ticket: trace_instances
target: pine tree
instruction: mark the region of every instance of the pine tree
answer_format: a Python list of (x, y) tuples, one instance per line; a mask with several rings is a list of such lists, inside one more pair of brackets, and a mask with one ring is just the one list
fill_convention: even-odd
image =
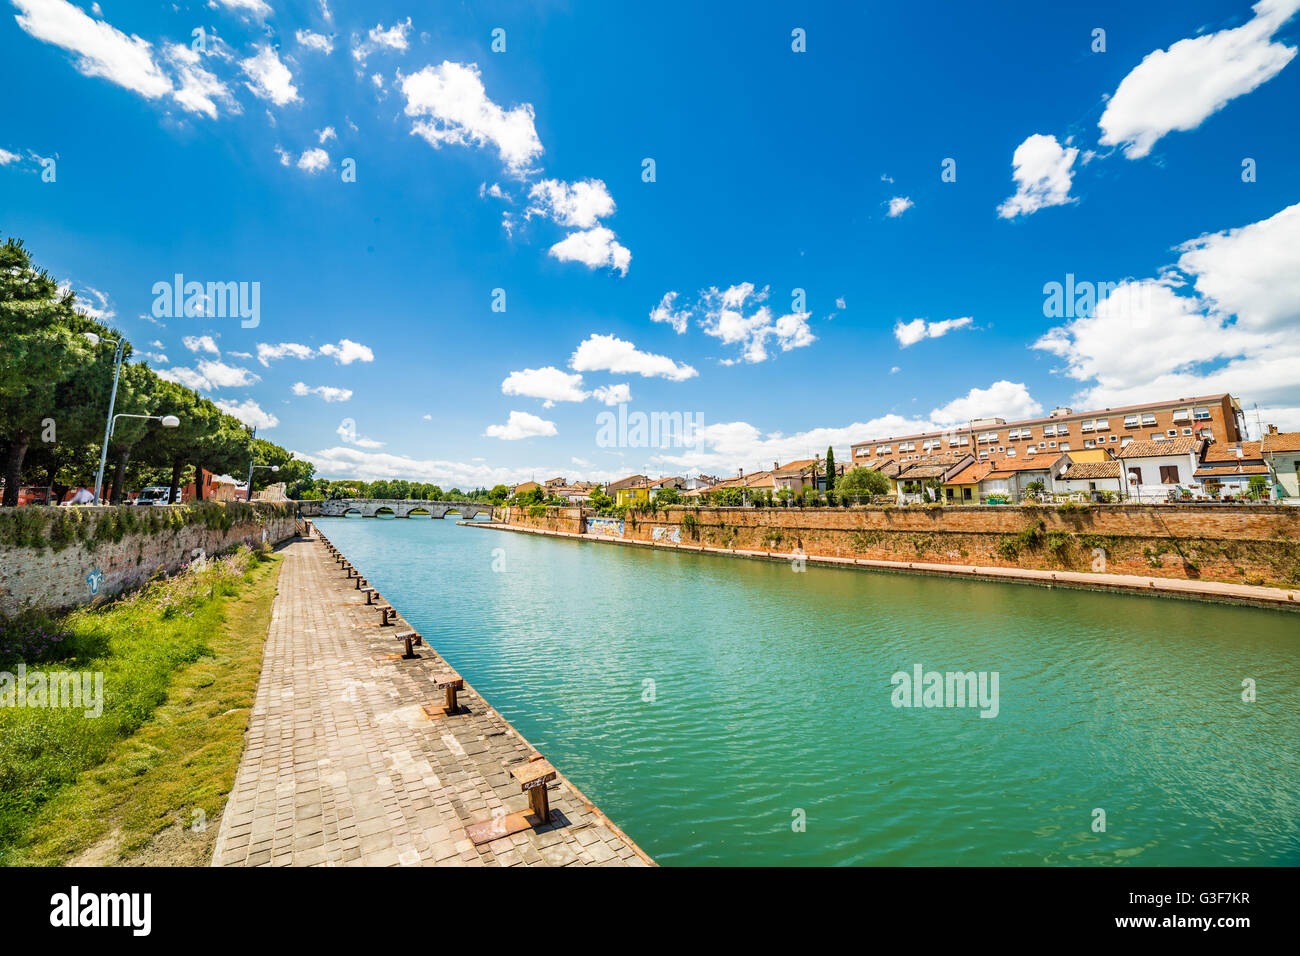
[(827, 491), (834, 490), (836, 473), (835, 459), (834, 458), (833, 447), (828, 446), (826, 457), (826, 479)]

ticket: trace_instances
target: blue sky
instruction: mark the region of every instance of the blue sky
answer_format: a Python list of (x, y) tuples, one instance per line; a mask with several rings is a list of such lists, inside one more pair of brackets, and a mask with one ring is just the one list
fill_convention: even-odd
[[(13, 0), (0, 22), (0, 46), (15, 95), (0, 103), (0, 231), (24, 237), (38, 260), (132, 338), (140, 358), (263, 427), (262, 434), (314, 460), (323, 476), (410, 477), (466, 486), (564, 474), (570, 478), (751, 470), (859, 440), (996, 416), (1230, 391), (1264, 421), (1300, 429), (1300, 152), (1297, 0), (1086, 5), (1001, 4), (996, 11), (780, 4), (459, 3), (223, 0), (187, 4)], [(258, 325), (208, 316), (155, 318), (153, 287), (180, 272), (187, 280), (259, 283)], [(661, 448), (597, 441), (597, 417), (625, 399), (627, 411), (679, 413), (703, 424), (693, 446)], [(1101, 305), (1077, 315), (1045, 315), (1045, 284), (1078, 281), (1121, 283)]]

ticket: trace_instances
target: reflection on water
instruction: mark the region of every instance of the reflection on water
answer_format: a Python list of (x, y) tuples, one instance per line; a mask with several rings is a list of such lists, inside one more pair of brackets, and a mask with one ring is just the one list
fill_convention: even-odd
[[(1131, 596), (822, 568), (795, 574), (787, 564), (684, 554), (460, 527), (450, 522), (320, 520), (320, 527), (455, 667), (636, 841), (662, 863), (935, 864), (1298, 864), (1299, 618), (1280, 612)], [(919, 664), (926, 670), (999, 672), (1000, 713), (982, 720), (977, 709), (899, 709), (891, 705), (891, 675)], [(1242, 702), (1242, 680), (1256, 680), (1258, 701)], [(1106, 832), (1092, 831), (1096, 809), (1105, 810)], [(807, 829), (791, 827), (802, 810)]]

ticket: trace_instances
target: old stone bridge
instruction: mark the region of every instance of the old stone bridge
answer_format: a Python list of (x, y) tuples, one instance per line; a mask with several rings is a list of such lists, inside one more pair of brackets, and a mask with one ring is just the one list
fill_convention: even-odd
[(322, 516), (345, 516), (351, 513), (358, 513), (363, 517), (421, 517), (444, 518), (448, 513), (457, 512), (462, 519), (469, 520), (481, 513), (491, 516), (491, 504), (475, 502), (366, 499), (340, 499), (319, 501), (316, 513)]

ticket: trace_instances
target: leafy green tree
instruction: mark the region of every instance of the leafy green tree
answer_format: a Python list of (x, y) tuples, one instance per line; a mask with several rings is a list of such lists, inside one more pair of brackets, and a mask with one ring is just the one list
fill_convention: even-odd
[(670, 488), (664, 488), (656, 491), (654, 498), (654, 504), (657, 508), (669, 505), (681, 504), (682, 500), (682, 496), (678, 490)]
[(877, 470), (855, 467), (842, 476), (837, 484), (837, 491), (842, 496), (879, 496), (888, 495), (890, 491), (890, 483), (888, 478)]
[(92, 345), (75, 330), (74, 294), (60, 293), (57, 282), (46, 272), (35, 268), (21, 240), (10, 238), (0, 245), (0, 439), (4, 446), (4, 506), (17, 506), (24, 460), (32, 441), (48, 428), (47, 422), (52, 419), (58, 429), (57, 388), (91, 358)]
[(836, 485), (836, 468), (834, 456), (833, 447), (828, 446), (825, 462), (826, 474), (826, 489), (828, 492), (834, 490)]
[(499, 506), (504, 503), (510, 494), (510, 490), (505, 484), (497, 484), (487, 494), (488, 499), (493, 504)]
[(159, 427), (159, 423), (132, 416), (153, 415), (158, 378), (146, 365), (124, 364), (121, 371), (114, 411), (115, 422), (108, 446), (108, 465), (111, 469), (111, 490), (109, 496), (110, 503), (117, 505), (122, 503), (125, 497), (126, 468), (133, 449), (148, 433), (151, 428)]

